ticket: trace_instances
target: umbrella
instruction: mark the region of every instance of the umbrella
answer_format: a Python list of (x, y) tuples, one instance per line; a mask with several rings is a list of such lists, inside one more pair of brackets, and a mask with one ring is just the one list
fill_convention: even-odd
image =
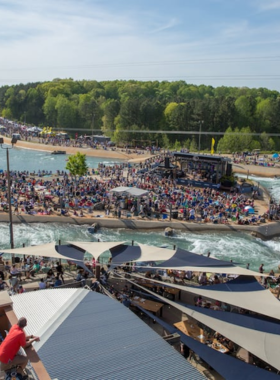
[(247, 211), (248, 211), (249, 214), (254, 214), (255, 213), (254, 209), (250, 206), (246, 206), (244, 209)]
[(254, 208), (251, 206), (247, 206), (246, 205), (245, 210), (249, 210)]
[(272, 156), (272, 158), (279, 158), (279, 154), (278, 153), (274, 153)]

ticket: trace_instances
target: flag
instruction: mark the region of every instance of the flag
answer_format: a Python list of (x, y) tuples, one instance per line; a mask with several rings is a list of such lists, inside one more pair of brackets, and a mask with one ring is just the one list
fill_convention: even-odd
[(216, 139), (212, 138), (211, 150), (211, 154), (214, 154), (214, 150), (215, 140)]

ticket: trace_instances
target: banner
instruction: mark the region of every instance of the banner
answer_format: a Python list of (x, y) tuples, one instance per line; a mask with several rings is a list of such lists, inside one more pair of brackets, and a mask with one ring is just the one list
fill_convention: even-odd
[(214, 152), (215, 140), (216, 139), (212, 138), (211, 150), (211, 154), (214, 154)]

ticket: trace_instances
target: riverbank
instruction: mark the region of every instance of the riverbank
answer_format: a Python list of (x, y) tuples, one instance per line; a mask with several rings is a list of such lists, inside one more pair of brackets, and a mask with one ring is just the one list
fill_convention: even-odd
[[(148, 158), (152, 157), (150, 153), (141, 154), (133, 153), (128, 153), (120, 149), (112, 150), (99, 149), (70, 147), (60, 147), (56, 145), (47, 145), (36, 142), (32, 142), (28, 141), (18, 140), (15, 146), (19, 148), (26, 149), (49, 152), (52, 152), (56, 150), (61, 150), (66, 151), (67, 154), (76, 154), (77, 152), (81, 152), (87, 156), (92, 157), (108, 158), (112, 159), (128, 161), (132, 163), (137, 164), (143, 161)], [(268, 167), (253, 165), (237, 164), (233, 164), (233, 170), (235, 173), (239, 173), (247, 175), (253, 175), (263, 177), (268, 177), (273, 178), (276, 176), (280, 176), (280, 167)], [(4, 143), (10, 144), (11, 139), (4, 136)]]
[[(187, 231), (191, 233), (200, 233), (213, 231), (218, 232), (241, 232), (252, 233), (256, 236), (266, 240), (275, 237), (280, 236), (280, 222), (270, 222), (260, 225), (251, 225), (225, 224), (212, 224), (193, 222), (186, 222), (177, 220), (169, 221), (158, 221), (135, 219), (119, 219), (111, 217), (89, 217), (85, 218), (81, 217), (47, 216), (24, 215), (13, 215), (13, 224), (48, 223), (57, 223), (83, 225), (91, 225), (94, 223), (98, 223), (101, 228), (121, 228), (133, 230), (163, 230), (167, 227), (170, 227), (176, 230)], [(9, 223), (9, 214), (0, 212), (0, 222)]]
[[(52, 152), (56, 150), (62, 150), (69, 154), (76, 154), (77, 152), (81, 152), (87, 156), (92, 157), (107, 158), (119, 160), (136, 160), (136, 162), (141, 162), (141, 161), (151, 157), (150, 153), (141, 154), (133, 153), (128, 153), (119, 149), (117, 150), (111, 150), (111, 148), (106, 149), (96, 149), (81, 147), (83, 148), (73, 147), (69, 147), (53, 145), (49, 145), (41, 144), (36, 142), (32, 142), (20, 140), (19, 139), (14, 147), (25, 149), (35, 150), (39, 151)], [(4, 136), (4, 144), (10, 144), (11, 139)]]
[(262, 177), (268, 177), (273, 178), (276, 176), (280, 176), (280, 168), (278, 167), (267, 167), (255, 165), (234, 164), (233, 165), (233, 171), (236, 173), (244, 174), (250, 176), (248, 175), (252, 175)]

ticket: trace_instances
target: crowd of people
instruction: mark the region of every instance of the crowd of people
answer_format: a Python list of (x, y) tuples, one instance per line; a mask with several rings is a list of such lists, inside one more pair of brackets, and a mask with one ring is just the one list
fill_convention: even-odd
[[(249, 196), (239, 193), (237, 188), (232, 187), (228, 193), (218, 189), (204, 188), (196, 188), (191, 185), (185, 186), (178, 185), (176, 180), (171, 175), (167, 176), (161, 175), (158, 167), (163, 161), (165, 157), (159, 155), (148, 159), (136, 166), (125, 163), (120, 163), (108, 166), (101, 164), (86, 176), (74, 179), (66, 171), (58, 171), (55, 175), (49, 172), (39, 171), (35, 173), (12, 171), (10, 175), (11, 181), (11, 199), (12, 209), (15, 214), (24, 213), (34, 215), (51, 215), (60, 210), (60, 215), (89, 216), (94, 209), (103, 210), (107, 215), (122, 217), (124, 209), (133, 216), (152, 217), (158, 218), (164, 215), (185, 220), (218, 223), (226, 223), (234, 221), (240, 224), (253, 224), (263, 219), (261, 215), (256, 216), (254, 212), (258, 192), (254, 191)], [(0, 202), (3, 211), (8, 211), (7, 173), (3, 171), (0, 175)], [(147, 193), (144, 197), (138, 198), (129, 195), (123, 196), (111, 191), (115, 188), (120, 186), (141, 188)], [(276, 218), (279, 212), (279, 206), (275, 204), (270, 209)]]

